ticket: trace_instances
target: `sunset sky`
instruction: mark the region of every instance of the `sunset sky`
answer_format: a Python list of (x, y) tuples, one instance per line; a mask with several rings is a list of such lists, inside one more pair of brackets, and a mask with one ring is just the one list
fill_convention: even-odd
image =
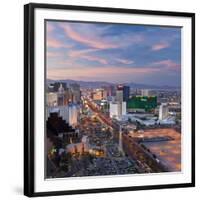
[(135, 25), (114, 24), (96, 23), (83, 23), (47, 21), (46, 31), (47, 59), (47, 78), (56, 80), (69, 79), (87, 81), (105, 81), (115, 83), (123, 83), (132, 82), (148, 84), (161, 85), (180, 86), (181, 70), (181, 28), (170, 27)]

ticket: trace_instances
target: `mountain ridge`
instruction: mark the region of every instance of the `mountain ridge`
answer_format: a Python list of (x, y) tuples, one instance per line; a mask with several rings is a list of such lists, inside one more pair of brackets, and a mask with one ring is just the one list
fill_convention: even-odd
[(46, 80), (47, 84), (49, 84), (55, 82), (63, 82), (68, 84), (77, 83), (82, 87), (87, 88), (98, 88), (103, 86), (114, 85), (112, 86), (119, 84), (130, 86), (131, 88), (146, 89), (179, 89), (180, 87), (181, 86), (177, 86), (161, 85), (163, 86), (157, 85), (153, 85), (137, 83), (133, 82), (121, 83), (112, 83), (104, 81), (79, 81), (70, 79), (58, 80), (54, 80), (48, 79)]

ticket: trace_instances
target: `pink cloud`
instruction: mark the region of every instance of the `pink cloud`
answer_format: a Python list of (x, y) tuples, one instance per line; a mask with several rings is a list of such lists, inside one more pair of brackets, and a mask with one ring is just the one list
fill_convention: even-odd
[(77, 58), (81, 56), (89, 53), (95, 52), (98, 50), (96, 49), (85, 49), (83, 50), (70, 50), (68, 53), (69, 56), (73, 58)]
[(90, 61), (96, 61), (102, 64), (108, 64), (107, 60), (99, 57), (87, 55), (83, 55), (82, 58), (83, 58)]
[(47, 33), (51, 33), (54, 29), (54, 26), (48, 23), (47, 24)]
[(88, 53), (96, 52), (98, 50), (96, 49), (87, 49), (85, 50), (72, 50), (68, 52), (68, 54), (71, 58), (76, 59), (82, 58), (85, 59), (89, 61), (96, 61), (102, 64), (108, 64), (107, 60), (101, 57), (95, 56), (90, 54), (90, 56)]
[(93, 34), (93, 36), (89, 35), (85, 35), (76, 31), (68, 24), (60, 24), (60, 25), (63, 29), (68, 37), (72, 38), (71, 39), (84, 44), (91, 47), (98, 49), (116, 48), (119, 47), (115, 44), (107, 41), (103, 41), (100, 37), (96, 36), (96, 38)]
[[(102, 64), (109, 64), (108, 60), (102, 57), (92, 55), (93, 52), (96, 52), (100, 50), (98, 49), (86, 49), (82, 50), (72, 50), (68, 52), (68, 56), (74, 59), (78, 59), (81, 58), (91, 61), (96, 61)], [(132, 60), (120, 58), (113, 58), (113, 61), (114, 60), (118, 62), (119, 63), (127, 65), (129, 64), (133, 64), (135, 62)], [(111, 60), (112, 60), (112, 58), (110, 59)]]
[(173, 61), (169, 59), (166, 60), (158, 61), (151, 64), (157, 66), (162, 66), (168, 69), (177, 70), (179, 70), (181, 66), (179, 65), (181, 64), (176, 63)]
[(66, 48), (70, 48), (72, 46), (64, 44), (62, 44), (64, 43), (56, 39), (52, 38), (47, 38), (47, 47), (58, 48), (62, 48), (62, 47)]
[(47, 50), (47, 57), (55, 57), (60, 56), (60, 53), (56, 52), (48, 52)]
[(133, 60), (123, 59), (117, 59), (115, 60), (122, 64), (133, 64), (135, 62)]
[(161, 43), (156, 44), (152, 46), (152, 50), (154, 51), (158, 51), (162, 49), (168, 48), (170, 46), (169, 43), (165, 42), (161, 42)]
[(106, 80), (108, 81), (112, 78), (113, 80), (116, 76), (116, 81), (118, 77), (119, 78), (128, 77), (126, 76), (132, 77), (140, 75), (150, 74), (156, 72), (160, 71), (160, 69), (151, 67), (147, 68), (148, 67), (138, 67), (134, 68), (128, 67), (117, 67), (113, 66), (107, 67), (98, 67), (90, 68), (92, 67), (87, 68), (79, 66), (74, 66), (70, 68), (65, 68), (49, 69), (47, 72), (47, 77), (53, 79), (71, 79), (78, 80), (78, 77), (82, 77), (82, 79), (88, 79), (86, 78), (91, 77), (95, 80), (96, 79), (102, 78), (102, 80)]

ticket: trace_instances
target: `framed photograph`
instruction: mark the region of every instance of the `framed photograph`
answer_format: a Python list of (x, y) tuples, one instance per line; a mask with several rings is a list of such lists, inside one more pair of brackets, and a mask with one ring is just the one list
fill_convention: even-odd
[(90, 193), (186, 187), (195, 186), (195, 102), (194, 96), (195, 52), (195, 13), (138, 10), (128, 9), (45, 4), (32, 4), (24, 5), (24, 195), (31, 196), (61, 195)]

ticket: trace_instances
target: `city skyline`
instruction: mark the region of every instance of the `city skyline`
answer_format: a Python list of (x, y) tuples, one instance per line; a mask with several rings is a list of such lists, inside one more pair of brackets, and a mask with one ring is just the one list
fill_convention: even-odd
[(57, 81), (47, 83), (46, 98), (46, 143), (47, 169), (46, 178), (53, 178), (94, 176), (130, 174), (177, 172), (182, 170), (181, 155), (181, 91), (160, 89), (156, 90), (148, 89), (138, 89), (132, 90), (128, 85), (102, 85), (97, 88), (82, 88), (78, 82), (69, 83)]
[(165, 27), (157, 26), (137, 25), (94, 23), (46, 21), (46, 40), (47, 50), (46, 54), (47, 62), (47, 79), (59, 80), (70, 79), (80, 81), (102, 81), (114, 83), (123, 82), (121, 83), (133, 82), (147, 84), (177, 86), (181, 86), (181, 28), (175, 27)]

